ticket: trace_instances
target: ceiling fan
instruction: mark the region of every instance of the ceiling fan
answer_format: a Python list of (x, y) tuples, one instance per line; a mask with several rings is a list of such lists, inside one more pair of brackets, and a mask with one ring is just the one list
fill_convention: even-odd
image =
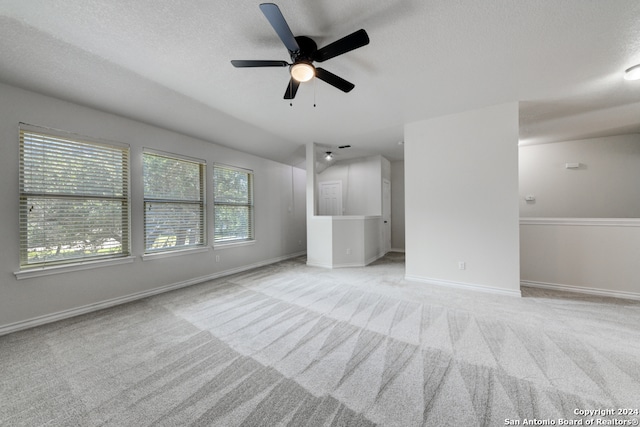
[(272, 3), (262, 3), (259, 7), (289, 52), (292, 62), (272, 60), (231, 60), (232, 65), (237, 68), (252, 67), (290, 67), (291, 78), (283, 99), (294, 99), (301, 82), (306, 82), (315, 77), (345, 92), (351, 91), (355, 85), (336, 75), (322, 68), (313, 66), (313, 62), (322, 62), (369, 44), (369, 37), (364, 29), (358, 30), (318, 50), (316, 43), (311, 38), (304, 36), (294, 36), (278, 6)]

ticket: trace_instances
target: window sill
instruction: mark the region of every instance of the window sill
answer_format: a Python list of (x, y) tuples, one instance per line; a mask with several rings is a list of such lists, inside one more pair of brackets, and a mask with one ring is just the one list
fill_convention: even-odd
[(198, 246), (200, 247), (178, 250), (166, 251), (162, 252), (150, 253), (141, 255), (142, 260), (146, 261), (165, 258), (204, 252), (209, 252), (209, 246)]
[(100, 267), (104, 267), (129, 263), (133, 262), (136, 256), (128, 256), (126, 257), (113, 258), (105, 260), (96, 260), (74, 263), (75, 264), (60, 265), (40, 267), (14, 272), (14, 274), (18, 280), (44, 276), (91, 269)]
[(243, 240), (245, 241), (229, 242), (222, 242), (214, 243), (213, 247), (214, 251), (244, 246), (248, 246), (256, 244), (256, 240)]

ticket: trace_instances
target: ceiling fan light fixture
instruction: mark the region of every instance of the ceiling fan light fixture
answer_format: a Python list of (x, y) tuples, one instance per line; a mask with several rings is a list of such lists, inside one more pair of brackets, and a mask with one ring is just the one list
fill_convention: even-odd
[(319, 49), (316, 42), (308, 36), (294, 36), (279, 7), (273, 3), (263, 3), (259, 5), (260, 9), (273, 29), (289, 52), (291, 62), (275, 60), (234, 60), (230, 63), (237, 68), (268, 67), (289, 67), (290, 76), (287, 87), (283, 98), (287, 100), (294, 99), (300, 84), (316, 78), (345, 93), (350, 92), (356, 85), (320, 67), (316, 68), (312, 65), (316, 62), (320, 63), (367, 45), (370, 41), (367, 32), (363, 29), (358, 30), (339, 39)]
[(624, 79), (627, 80), (639, 80), (640, 78), (640, 64), (631, 67), (626, 70), (625, 69)]
[(306, 82), (312, 79), (315, 75), (315, 67), (309, 63), (305, 62), (297, 62), (291, 66), (290, 73), (293, 79), (299, 82)]

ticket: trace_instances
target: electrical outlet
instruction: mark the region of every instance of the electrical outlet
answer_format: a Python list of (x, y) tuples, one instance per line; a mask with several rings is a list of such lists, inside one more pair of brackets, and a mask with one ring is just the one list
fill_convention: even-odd
[(465, 270), (466, 266), (466, 263), (464, 261), (460, 261), (459, 260), (458, 265), (459, 270)]
[(346, 254), (349, 255), (351, 254), (351, 249), (349, 248), (346, 249)]
[(218, 262), (220, 262), (220, 255), (216, 255), (215, 257), (215, 261)]

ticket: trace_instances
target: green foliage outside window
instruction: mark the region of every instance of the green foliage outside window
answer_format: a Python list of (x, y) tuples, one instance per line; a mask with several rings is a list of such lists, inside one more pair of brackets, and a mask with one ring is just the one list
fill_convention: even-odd
[(253, 172), (222, 166), (214, 166), (214, 203), (215, 207), (214, 224), (214, 242), (228, 242), (248, 240), (254, 239), (253, 218)]
[(143, 160), (143, 172), (145, 207), (145, 249), (146, 253), (168, 250), (186, 248), (205, 244), (204, 217), (204, 176), (205, 164), (153, 153), (144, 153)]
[[(21, 124), (20, 135), (20, 254), (21, 268), (25, 268), (105, 257), (125, 256), (130, 254), (129, 147), (123, 144), (78, 139), (73, 135)], [(206, 244), (204, 181), (206, 166), (204, 162), (174, 157), (150, 151), (143, 154), (144, 222), (145, 253), (151, 253)], [(253, 172), (217, 164), (214, 168), (214, 240), (218, 243), (254, 240)]]
[(129, 255), (128, 147), (80, 140), (73, 135), (66, 136), (25, 125), (20, 128), (20, 254), (21, 268), (32, 267), (46, 264), (68, 262), (82, 259)]

